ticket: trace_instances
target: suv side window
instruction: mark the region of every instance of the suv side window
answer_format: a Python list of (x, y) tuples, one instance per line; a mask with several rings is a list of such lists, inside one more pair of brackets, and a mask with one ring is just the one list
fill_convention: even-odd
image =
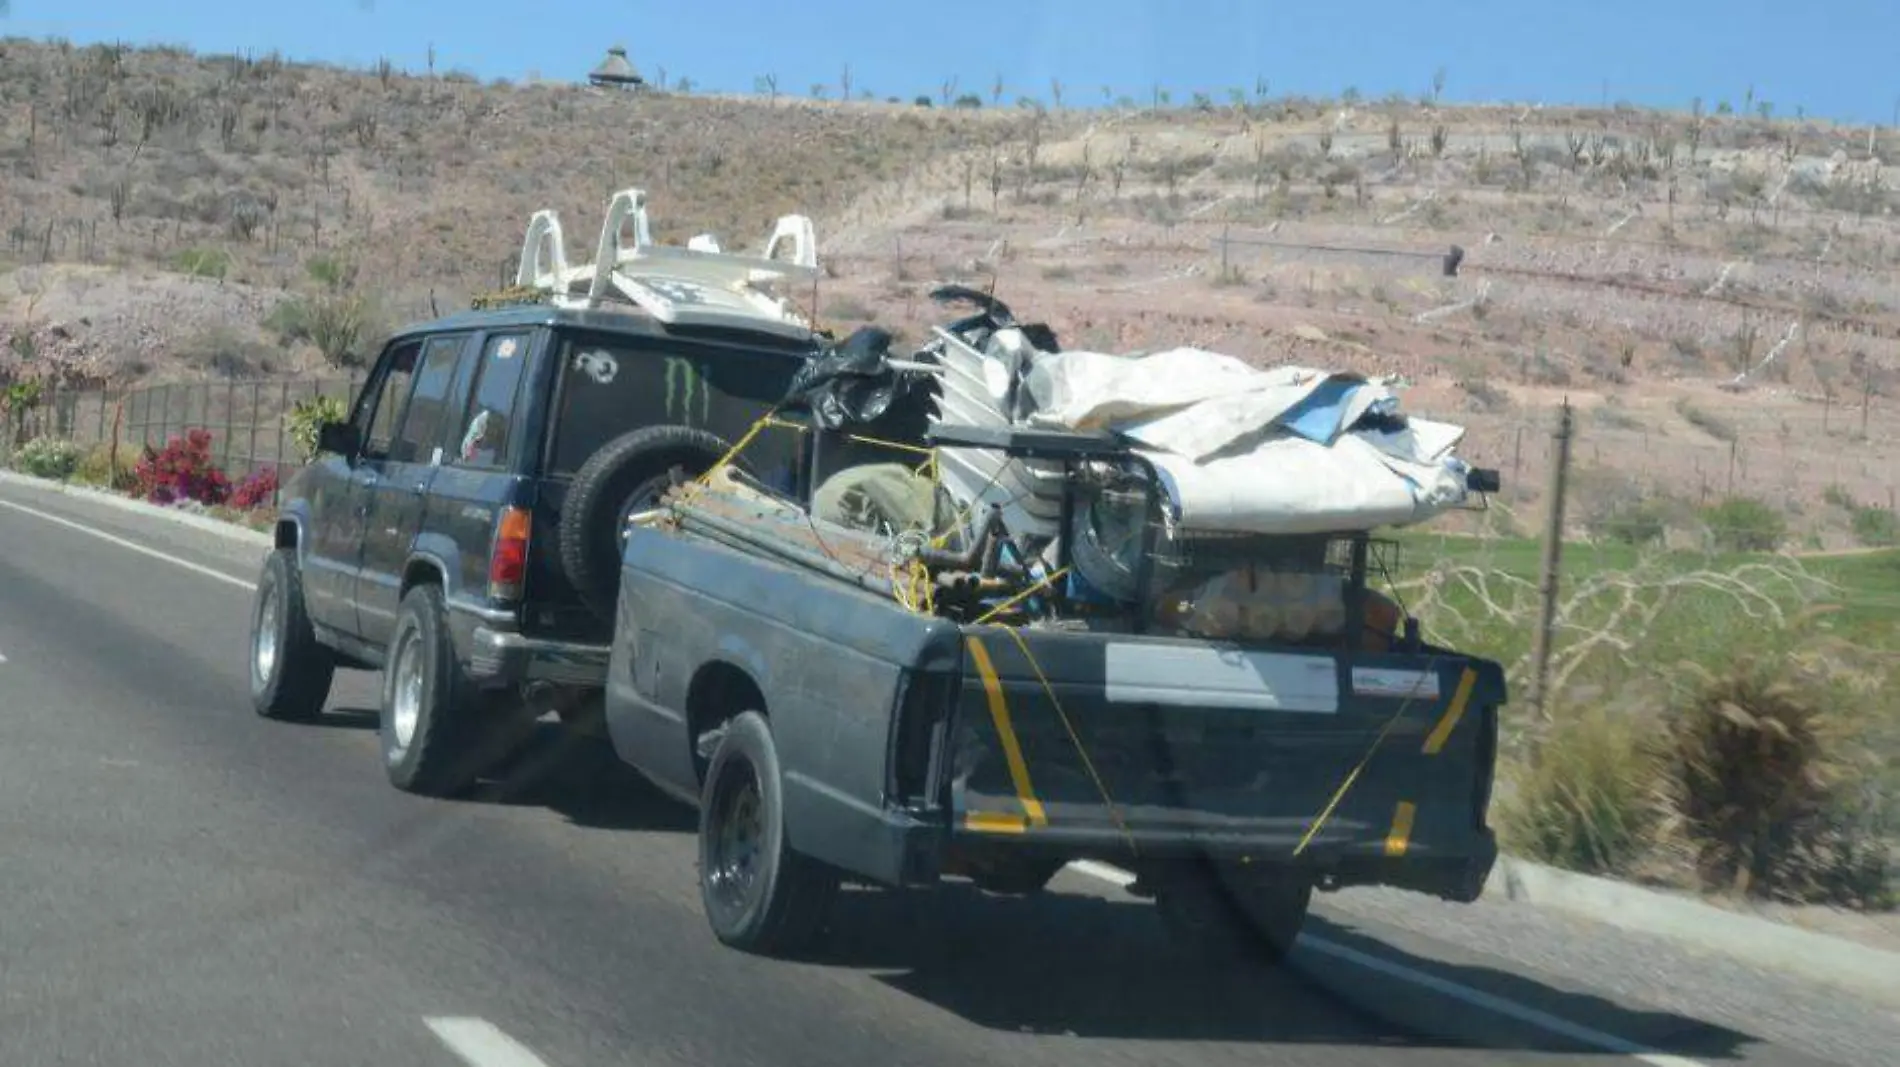
[(511, 430), (516, 418), (516, 398), (525, 374), (530, 337), (527, 332), (493, 333), (486, 338), (478, 362), (473, 399), (459, 437), (455, 461), (458, 466), (481, 468), (501, 468), (506, 466), (514, 450)]
[(448, 400), (459, 358), (468, 339), (466, 334), (431, 337), (421, 351), (420, 366), (415, 375), (415, 386), (401, 428), (390, 457), (397, 462), (430, 463), (436, 448), (441, 444), (450, 413)]
[(388, 457), (396, 428), (412, 379), (420, 344), (406, 343), (391, 351), (385, 359), (378, 375), (371, 382), (372, 393), (364, 398), (357, 419), (362, 431), (362, 456), (367, 459), (383, 459)]

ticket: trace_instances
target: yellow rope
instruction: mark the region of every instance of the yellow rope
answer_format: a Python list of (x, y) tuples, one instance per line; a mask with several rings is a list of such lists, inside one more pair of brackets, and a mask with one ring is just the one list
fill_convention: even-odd
[(1107, 808), (1111, 818), (1134, 856), (1140, 854), (1137, 843), (1104, 781), (1089, 755), (1084, 744), (1028, 644), (1016, 628), (1005, 628), (1007, 632), (1017, 645), (1037, 678), (1071, 741), (1088, 774)]
[[(1408, 695), (1395, 712), (1386, 721), (1363, 756), (1345, 777), (1322, 810), (1302, 836), (1292, 853), (1294, 857), (1300, 856), (1334, 813), (1352, 786), (1376, 753), (1393, 726), (1400, 720), (1416, 698), (1415, 692)], [(1439, 657), (1433, 656), (1426, 666), (1426, 672), (1435, 671)]]
[(1050, 585), (1067, 574), (1070, 568), (1062, 567), (997, 606), (975, 620), (974, 625), (984, 625), (997, 616)]
[(934, 448), (914, 445), (864, 435), (848, 434), (847, 438), (852, 441), (919, 454), (934, 455)]

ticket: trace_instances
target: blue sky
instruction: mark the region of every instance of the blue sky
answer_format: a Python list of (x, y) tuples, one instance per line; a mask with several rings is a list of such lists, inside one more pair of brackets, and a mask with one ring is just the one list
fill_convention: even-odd
[(1378, 0), (1279, 2), (1275, 0), (963, 0), (959, 3), (879, 0), (565, 0), (541, 5), (500, 0), (0, 0), (0, 35), (179, 43), (204, 51), (281, 50), (291, 57), (366, 66), (380, 56), (419, 71), (433, 43), (439, 67), (491, 77), (579, 77), (616, 41), (646, 75), (688, 76), (700, 88), (749, 92), (758, 74), (776, 73), (781, 91), (803, 93), (820, 81), (836, 96), (843, 66), (850, 63), (854, 88), (910, 98), (953, 76), (985, 97), (1000, 72), (1009, 101), (1024, 93), (1048, 99), (1052, 77), (1063, 81), (1068, 102), (1101, 103), (1103, 87), (1144, 101), (1157, 83), (1183, 101), (1197, 89), (1224, 101), (1227, 89), (1267, 77), (1273, 93), (1336, 94), (1351, 85), (1372, 98), (1394, 90), (1416, 96), (1444, 68), (1447, 99), (1598, 103), (1605, 98), (1684, 108), (1693, 96), (1741, 105), (1750, 86), (1781, 115), (1808, 114), (1855, 122), (1892, 121), (1900, 94), (1900, 0), (1820, 0), (1811, 6), (1755, 0)]

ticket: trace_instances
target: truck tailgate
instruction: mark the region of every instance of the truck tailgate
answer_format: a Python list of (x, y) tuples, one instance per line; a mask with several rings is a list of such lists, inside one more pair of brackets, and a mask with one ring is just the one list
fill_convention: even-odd
[(968, 627), (947, 772), (954, 834), (964, 840), (1010, 837), (1070, 850), (1154, 855), (1188, 851), (1265, 860), (1300, 855), (1317, 863), (1345, 856), (1467, 857), (1491, 847), (1484, 816), (1491, 786), (1498, 706), (1504, 701), (1504, 681), (1496, 665), (1448, 653), (1381, 655), (1288, 649), (1256, 650), (1171, 638)]

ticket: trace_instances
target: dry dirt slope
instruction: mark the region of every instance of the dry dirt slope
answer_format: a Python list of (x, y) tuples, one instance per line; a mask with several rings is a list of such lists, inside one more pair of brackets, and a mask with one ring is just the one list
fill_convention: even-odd
[[(899, 175), (928, 153), (1012, 135), (1010, 122), (965, 113), (876, 106), (815, 106), (607, 92), (573, 85), (507, 86), (454, 77), (432, 78), (148, 49), (70, 46), (9, 40), (0, 43), (0, 266), (31, 268), (0, 286), (16, 323), (28, 313), (26, 296), (45, 289), (36, 311), (59, 311), (70, 334), (93, 333), (101, 370), (121, 377), (183, 371), (172, 354), (203, 357), (244, 347), (238, 366), (268, 370), (269, 352), (242, 341), (260, 342), (258, 305), (310, 284), (306, 264), (325, 257), (349, 261), (386, 321), (427, 314), (431, 290), (442, 309), (462, 305), (473, 290), (491, 287), (517, 250), (528, 214), (544, 206), (558, 207), (582, 242), (589, 241), (610, 191), (637, 183), (651, 192), (657, 237), (673, 241), (709, 229), (729, 243), (756, 244), (781, 212), (833, 210), (866, 185)], [(241, 295), (196, 293), (152, 272), (203, 277)]]
[[(1580, 522), (1600, 525), (1648, 495), (1684, 530), (1695, 507), (1732, 491), (1761, 495), (1794, 515), (1797, 543), (1851, 544), (1852, 505), (1888, 505), (1899, 459), (1888, 442), (1900, 345), (1900, 305), (1894, 293), (1899, 142), (1890, 132), (1728, 116), (1294, 100), (1155, 113), (940, 109), (620, 95), (569, 86), (514, 87), (218, 57), (11, 42), (0, 45), (0, 271), (12, 321), (32, 312), (48, 348), (87, 349), (117, 378), (271, 371), (295, 361), (263, 326), (288, 294), (309, 290), (312, 261), (349, 259), (386, 321), (458, 306), (510, 264), (527, 213), (552, 204), (584, 235), (611, 188), (648, 187), (664, 239), (710, 228), (730, 242), (753, 242), (781, 211), (814, 213), (830, 272), (819, 305), (838, 326), (874, 317), (914, 333), (935, 315), (920, 293), (941, 279), (989, 281), (1027, 313), (1052, 320), (1069, 343), (1122, 350), (1190, 342), (1250, 355), (1402, 373), (1415, 382), (1414, 402), (1471, 424), (1471, 453), (1514, 476), (1514, 504), (1533, 506), (1544, 466), (1547, 407), (1565, 394), (1580, 406)], [(1438, 260), (1454, 242), (1467, 252), (1459, 277), (1443, 277)]]
[[(829, 309), (841, 316), (898, 314), (915, 330), (932, 314), (915, 292), (929, 278), (991, 279), (1019, 308), (1049, 319), (1070, 344), (1121, 350), (1191, 342), (1251, 356), (1402, 374), (1414, 383), (1413, 402), (1471, 425), (1470, 453), (1505, 470), (1526, 528), (1546, 471), (1551, 408), (1564, 396), (1580, 408), (1576, 521), (1599, 531), (1639, 510), (1693, 540), (1696, 509), (1731, 493), (1760, 496), (1792, 518), (1791, 546), (1846, 544), (1893, 527), (1861, 512), (1890, 509), (1900, 476), (1892, 435), (1900, 358), (1900, 227), (1895, 226), (1900, 138), (1819, 124), (1623, 112), (1433, 109), (1400, 103), (1369, 108), (1296, 102), (1243, 112), (1101, 116), (1089, 127), (1017, 144), (997, 168), (981, 151), (936, 167), (902, 196), (882, 191), (840, 233)], [(1457, 277), (1444, 276), (1441, 260), (1454, 243), (1466, 253)]]

